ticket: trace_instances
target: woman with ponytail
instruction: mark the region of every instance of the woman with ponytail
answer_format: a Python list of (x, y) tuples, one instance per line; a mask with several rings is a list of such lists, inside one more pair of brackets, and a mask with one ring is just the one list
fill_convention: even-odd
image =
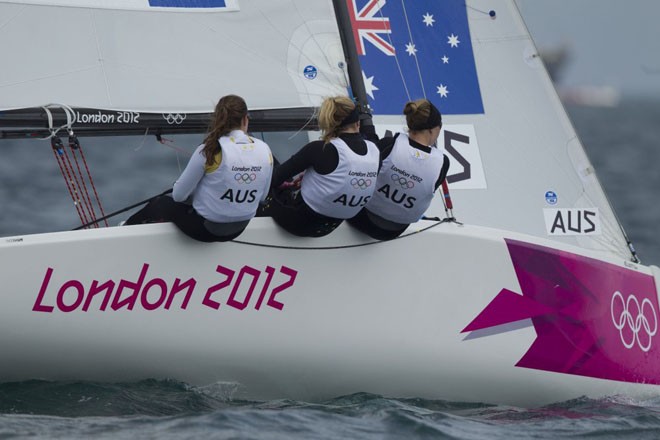
[[(273, 195), (266, 211), (281, 226), (294, 235), (309, 237), (319, 237), (329, 234), (345, 219), (353, 217), (369, 200), (373, 193), (379, 165), (378, 150), (374, 143), (364, 139), (360, 133), (359, 110), (350, 98), (338, 96), (325, 99), (321, 106), (318, 119), (322, 134), (322, 140), (310, 142), (274, 171), (272, 184)], [(304, 172), (299, 191), (292, 191), (281, 186), (287, 186), (287, 181)]]
[(256, 213), (259, 203), (267, 198), (273, 167), (272, 154), (267, 144), (247, 134), (249, 121), (247, 105), (240, 96), (228, 95), (221, 98), (216, 106), (207, 135), (203, 144), (197, 147), (184, 171), (174, 185), (171, 197), (163, 196), (157, 198), (127, 220), (126, 224), (134, 224), (172, 221), (187, 235), (197, 240), (206, 242), (227, 241), (239, 236)]
[(419, 220), (430, 205), (434, 192), (444, 182), (449, 166), (449, 159), (444, 153), (444, 149), (436, 145), (442, 125), (442, 119), (439, 110), (429, 101), (424, 98), (406, 103), (403, 112), (406, 117), (409, 134), (399, 133), (393, 137), (383, 138), (378, 143), (382, 163), (376, 185), (374, 194), (366, 206), (348, 223), (375, 239), (386, 240), (395, 238), (405, 231), (410, 224)]

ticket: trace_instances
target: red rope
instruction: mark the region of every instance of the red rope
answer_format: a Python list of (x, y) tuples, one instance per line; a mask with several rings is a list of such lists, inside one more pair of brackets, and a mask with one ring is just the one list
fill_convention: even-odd
[[(87, 173), (87, 175), (95, 196), (96, 202), (100, 210), (102, 218), (106, 216), (97, 191), (90, 171), (88, 166), (86, 160), (82, 147), (78, 142), (75, 137), (73, 141), (79, 150), (82, 160)], [(104, 220), (106, 227), (109, 226), (107, 219)], [(70, 146), (72, 141), (70, 137)]]
[[(78, 174), (76, 176), (77, 182), (83, 196), (83, 200), (90, 216), (93, 221), (97, 216), (94, 208), (92, 202), (89, 192), (86, 185), (84, 176), (81, 169), (78, 158), (74, 149), (72, 147), (71, 152), (75, 162)], [(94, 223), (95, 227), (99, 227), (98, 223)]]
[(57, 141), (54, 137), (51, 141), (53, 152), (55, 156), (69, 193), (71, 197), (77, 212), (82, 224), (86, 223), (84, 219), (83, 220), (84, 215), (79, 205), (76, 200), (73, 189), (67, 176), (69, 174), (64, 162), (64, 159), (61, 157), (64, 153), (61, 142), (58, 138)]
[(72, 164), (66, 149), (63, 149), (64, 153), (63, 155), (66, 162), (65, 168), (67, 171), (67, 175), (71, 181), (72, 188), (74, 193), (76, 197), (77, 203), (81, 206), (81, 210), (83, 213), (84, 222), (86, 223), (90, 221), (93, 221), (94, 217), (90, 211), (89, 213), (89, 206), (86, 205), (84, 196), (81, 201), (81, 185), (75, 172)]

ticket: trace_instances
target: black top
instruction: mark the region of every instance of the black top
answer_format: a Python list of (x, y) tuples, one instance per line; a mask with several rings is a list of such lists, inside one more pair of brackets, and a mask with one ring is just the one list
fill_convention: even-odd
[[(274, 170), (271, 183), (271, 187), (277, 188), (284, 182), (305, 170), (311, 167), (319, 174), (324, 175), (331, 173), (336, 169), (339, 161), (338, 153), (334, 145), (330, 143), (325, 143), (322, 139), (308, 143), (289, 159)], [(390, 155), (397, 136), (379, 139), (373, 127), (360, 126), (362, 133), (343, 133), (338, 136), (358, 155), (367, 155), (367, 146), (364, 140), (365, 138), (375, 143), (380, 151), (380, 162)], [(435, 185), (436, 190), (446, 177), (449, 166), (449, 158), (445, 153), (443, 165)], [(409, 138), (410, 146), (430, 154), (432, 147), (423, 145)]]
[[(271, 185), (273, 187), (277, 187), (290, 178), (311, 167), (319, 174), (324, 175), (328, 174), (334, 171), (338, 165), (339, 157), (337, 150), (332, 143), (327, 143), (322, 140), (309, 142), (290, 158), (274, 170)], [(357, 154), (364, 156), (368, 151), (367, 146), (361, 133), (343, 133), (338, 136)]]

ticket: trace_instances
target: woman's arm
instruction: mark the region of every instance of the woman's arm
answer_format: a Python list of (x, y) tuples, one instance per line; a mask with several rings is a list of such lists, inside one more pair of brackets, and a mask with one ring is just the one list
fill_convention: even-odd
[[(324, 141), (313, 141), (303, 147), (289, 159), (277, 167), (273, 172), (271, 187), (277, 188), (287, 180), (295, 176), (310, 167), (315, 167), (319, 159), (323, 152)], [(335, 152), (334, 146), (330, 145)]]
[(174, 183), (172, 195), (173, 199), (178, 202), (184, 202), (189, 198), (204, 175), (205, 171), (205, 165), (206, 159), (202, 152), (203, 144), (196, 149), (184, 170), (177, 181)]
[(444, 158), (443, 165), (440, 172), (438, 180), (436, 182), (435, 186), (435, 190), (439, 189), (438, 188), (446, 178), (450, 164), (450, 162), (449, 158), (445, 153)]

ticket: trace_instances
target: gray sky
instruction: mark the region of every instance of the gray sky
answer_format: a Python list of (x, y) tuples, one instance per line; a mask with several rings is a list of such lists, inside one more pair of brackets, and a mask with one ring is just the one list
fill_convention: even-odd
[(571, 56), (561, 77), (561, 83), (568, 86), (583, 85), (613, 86), (625, 94), (660, 96), (660, 27), (657, 22), (660, 15), (660, 0), (515, 0), (539, 49), (556, 47), (565, 44), (570, 46)]

